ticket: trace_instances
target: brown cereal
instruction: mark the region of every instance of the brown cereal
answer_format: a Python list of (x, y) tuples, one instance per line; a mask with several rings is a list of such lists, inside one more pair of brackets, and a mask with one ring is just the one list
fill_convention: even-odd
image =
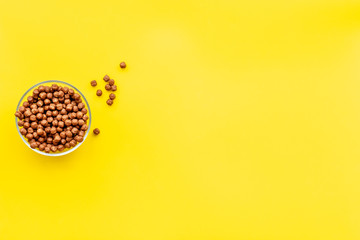
[(71, 132), (72, 132), (73, 135), (77, 135), (79, 131), (78, 128), (72, 128)]
[(45, 145), (41, 144), (39, 146), (39, 150), (42, 151), (46, 150), (45, 149)]
[(26, 129), (30, 127), (30, 123), (29, 122), (25, 122), (23, 127)]
[[(68, 148), (76, 146), (77, 142), (82, 142), (85, 136), (85, 132), (88, 128), (87, 123), (88, 118), (86, 106), (82, 101), (80, 94), (69, 88), (60, 86), (52, 83), (51, 87), (42, 85), (33, 90), (32, 94), (26, 98), (26, 99), (15, 113), (17, 119), (17, 124), (20, 128), (20, 134), (24, 136), (29, 143), (31, 148), (36, 148), (47, 153), (66, 150)], [(92, 87), (97, 85), (95, 80), (91, 82)], [(103, 79), (109, 81), (110, 79), (108, 76)]]
[(113, 104), (113, 100), (109, 99), (105, 102), (110, 106)]
[(109, 96), (110, 99), (113, 100), (116, 98), (116, 95), (113, 93), (112, 92)]
[(106, 74), (103, 78), (104, 81), (107, 82), (110, 80), (110, 77), (107, 75)]
[(93, 131), (94, 134), (97, 135), (100, 133), (100, 130), (97, 128), (96, 127)]
[(82, 119), (82, 118), (84, 114), (83, 113), (79, 111), (79, 112), (76, 113), (76, 115), (78, 119)]
[(114, 86), (111, 86), (111, 91), (116, 91), (117, 90), (117, 86), (116, 85), (112, 85)]
[(79, 109), (83, 109), (85, 106), (85, 104), (81, 102), (81, 103), (78, 104), (78, 107)]
[(24, 121), (20, 120), (17, 122), (19, 124), (17, 125), (21, 127), (24, 126)]
[(121, 68), (126, 68), (126, 63), (125, 62), (121, 62), (120, 65)]

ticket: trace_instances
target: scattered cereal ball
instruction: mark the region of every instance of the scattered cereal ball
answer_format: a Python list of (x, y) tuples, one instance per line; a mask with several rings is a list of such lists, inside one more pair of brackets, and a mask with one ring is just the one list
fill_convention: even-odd
[(96, 127), (93, 131), (94, 134), (97, 135), (100, 133), (100, 130), (97, 128)]
[(113, 93), (112, 92), (109, 96), (110, 99), (113, 100), (116, 98), (116, 95)]
[(103, 78), (104, 81), (107, 82), (110, 80), (110, 77), (107, 75), (106, 74)]
[(92, 80), (91, 82), (91, 86), (93, 86), (93, 87), (97, 85), (97, 84), (96, 80)]
[(105, 102), (110, 106), (113, 104), (113, 100), (109, 99)]
[(125, 62), (121, 62), (120, 65), (121, 68), (126, 68), (126, 63)]

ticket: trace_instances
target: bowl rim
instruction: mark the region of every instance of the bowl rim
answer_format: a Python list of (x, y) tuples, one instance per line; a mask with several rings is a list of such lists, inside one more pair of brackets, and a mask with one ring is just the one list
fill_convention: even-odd
[(80, 90), (71, 84), (63, 81), (57, 80), (47, 80), (38, 83), (29, 88), (22, 96), (19, 101), (17, 105), (16, 111), (18, 111), (25, 97), (30, 91), (38, 86), (43, 84), (54, 83), (64, 84), (72, 88), (77, 91), (85, 102), (88, 112), (89, 117), (88, 128), (84, 136), (84, 137), (83, 141), (79, 143), (74, 147), (73, 147), (66, 151), (61, 152), (49, 153), (44, 152), (39, 150), (36, 147), (35, 149), (31, 148), (29, 143), (25, 138), (20, 132), (20, 129), (17, 123), (17, 117), (15, 117), (15, 122), (17, 130), (18, 134), (19, 133), (20, 137), (27, 146), (32, 150), (42, 155), (54, 157), (61, 156), (68, 154), (74, 151), (81, 146), (83, 142), (85, 142), (86, 139), (89, 133), (91, 125), (91, 118), (92, 120), (90, 106), (87, 100)]

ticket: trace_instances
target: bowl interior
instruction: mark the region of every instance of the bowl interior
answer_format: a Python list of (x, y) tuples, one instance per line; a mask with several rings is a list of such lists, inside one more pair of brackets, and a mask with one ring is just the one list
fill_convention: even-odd
[(16, 111), (18, 111), (20, 106), (22, 105), (24, 101), (26, 101), (27, 97), (31, 95), (34, 89), (41, 85), (47, 86), (51, 86), (52, 84), (56, 84), (60, 86), (65, 87), (65, 86), (71, 88), (75, 90), (75, 92), (79, 93), (82, 99), (85, 104), (88, 111), (88, 117), (89, 115), (88, 124), (88, 128), (84, 136), (83, 141), (79, 143), (75, 146), (71, 148), (66, 149), (63, 151), (59, 151), (52, 153), (48, 153), (38, 150), (40, 149), (34, 148), (36, 149), (31, 148), (29, 143), (26, 139), (20, 132), (20, 128), (17, 123), (18, 120), (15, 116), (15, 123), (19, 134), (24, 143), (31, 149), (36, 152), (43, 155), (50, 156), (60, 156), (65, 155), (77, 149), (84, 142), (87, 137), (90, 130), (91, 124), (91, 112), (90, 107), (84, 95), (74, 86), (68, 83), (62, 81), (56, 80), (47, 80), (49, 81), (44, 81), (37, 84), (28, 89), (21, 98), (17, 106)]

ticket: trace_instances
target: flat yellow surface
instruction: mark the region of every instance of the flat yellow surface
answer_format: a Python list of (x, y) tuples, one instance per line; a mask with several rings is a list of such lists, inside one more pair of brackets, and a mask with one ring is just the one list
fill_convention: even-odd
[[(2, 0), (0, 4), (0, 210), (0, 240), (61, 240), (65, 239), (90, 240), (187, 240), (191, 239), (218, 240), (360, 240), (360, 1), (342, 0), (262, 0), (248, 1), (243, 0), (123, 1), (108, 0), (100, 1), (8, 1)], [(23, 93), (34, 84), (49, 79), (63, 80), (77, 86), (89, 100), (93, 116), (93, 126), (101, 129), (100, 136), (90, 135), (79, 149), (65, 157), (51, 158), (39, 155), (25, 146), (16, 132), (13, 115), (18, 101)], [(112, 108), (105, 105), (106, 95), (98, 98), (89, 82), (95, 78), (103, 89), (102, 77), (107, 73), (118, 83), (117, 97)], [(122, 71), (118, 65), (124, 59), (129, 67)]]

